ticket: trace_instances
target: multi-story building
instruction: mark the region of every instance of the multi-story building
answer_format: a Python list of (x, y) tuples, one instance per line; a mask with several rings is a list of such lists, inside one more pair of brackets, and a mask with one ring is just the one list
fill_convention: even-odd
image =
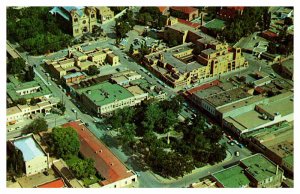
[(94, 65), (98, 67), (101, 66), (108, 64), (114, 66), (119, 64), (119, 58), (117, 55), (113, 54), (112, 50), (108, 48), (98, 48), (90, 50), (84, 50), (80, 47), (77, 47), (69, 49), (68, 54), (68, 55), (59, 59), (44, 61), (47, 66), (53, 77), (59, 78), (59, 79), (66, 75), (70, 73), (79, 72), (83, 71), (88, 69), (89, 66)]
[(198, 17), (199, 17), (199, 12), (198, 8), (190, 7), (170, 7), (169, 10), (170, 11), (170, 15), (175, 17), (190, 21)]
[(111, 112), (120, 108), (131, 106), (135, 106), (135, 105), (139, 104), (148, 97), (148, 93), (143, 91), (142, 89), (137, 86), (130, 86), (125, 88), (117, 84), (113, 84), (109, 82), (105, 82), (88, 87), (80, 89), (76, 91), (80, 97), (80, 99), (87, 109), (94, 113), (99, 115)]
[[(242, 55), (239, 48), (229, 50), (228, 45), (211, 39), (201, 38), (203, 39), (195, 39), (194, 43), (186, 43), (166, 50), (150, 54), (144, 57), (144, 62), (147, 67), (168, 84), (173, 87), (184, 86), (203, 81), (208, 78), (217, 77), (225, 73), (248, 67), (248, 63)], [(192, 34), (190, 38), (194, 38)]]
[(28, 176), (36, 174), (45, 171), (49, 168), (48, 163), (49, 165), (49, 158), (48, 154), (44, 151), (35, 138), (33, 134), (30, 134), (9, 140), (10, 146), (14, 146), (14, 147), (22, 152), (25, 165), (25, 172), (26, 176)]
[(93, 30), (93, 29), (97, 24), (97, 11), (95, 7), (78, 7), (71, 6), (67, 7), (54, 7), (54, 8), (50, 10), (50, 13), (56, 17), (58, 17), (58, 21), (60, 21), (62, 28), (75, 37), (81, 36), (86, 33), (94, 31)]
[(219, 187), (232, 188), (243, 188), (247, 187), (262, 188), (269, 188), (280, 187), (283, 180), (283, 170), (278, 166), (261, 154), (256, 154), (240, 160), (239, 164), (233, 166), (212, 174), (212, 180), (218, 182), (215, 184)]
[[(251, 102), (251, 99), (247, 100), (242, 101), (241, 104), (245, 104), (246, 101), (248, 105), (244, 108), (246, 111), (234, 112), (233, 111), (231, 115), (227, 115), (227, 117), (223, 117), (223, 125), (231, 130), (235, 133), (239, 135), (250, 132), (279, 123), (285, 121), (290, 122), (294, 120), (293, 105), (293, 92), (288, 92), (281, 94), (269, 98), (263, 97), (260, 101), (256, 101), (256, 103)], [(227, 108), (238, 110), (234, 107), (239, 107), (239, 105), (233, 103), (225, 107), (221, 107), (224, 109), (219, 109), (219, 111), (223, 111)]]
[(98, 16), (98, 17), (102, 23), (103, 23), (113, 18), (114, 18), (114, 12), (108, 7), (96, 7), (97, 12)]

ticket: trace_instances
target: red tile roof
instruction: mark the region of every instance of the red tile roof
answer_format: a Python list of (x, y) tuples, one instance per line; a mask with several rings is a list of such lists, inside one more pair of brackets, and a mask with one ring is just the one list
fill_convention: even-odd
[(221, 82), (219, 80), (215, 80), (209, 83), (207, 83), (192, 89), (187, 91), (188, 96), (189, 95), (193, 95), (192, 94), (198, 91), (204, 90), (213, 86), (216, 86), (220, 84)]
[(178, 22), (186, 25), (194, 28), (199, 28), (200, 26), (200, 24), (198, 23), (196, 23), (188, 21), (181, 19), (178, 18)]
[(63, 188), (65, 185), (62, 179), (60, 178), (53, 181), (49, 181), (51, 182), (45, 183), (43, 184), (38, 186), (38, 188)]
[(238, 6), (234, 7), (227, 7), (230, 9), (238, 11), (243, 11), (244, 9), (244, 7), (242, 6)]
[(171, 9), (181, 12), (188, 14), (189, 14), (197, 10), (197, 8), (189, 7), (171, 7)]
[(74, 121), (62, 125), (65, 127), (70, 127), (74, 128), (77, 132), (79, 136), (80, 142), (80, 151), (82, 155), (86, 158), (90, 158), (94, 160), (96, 169), (106, 180), (100, 182), (101, 185), (105, 185), (133, 176), (133, 173), (126, 168), (123, 164), (109, 149), (104, 143), (98, 139), (79, 121)]
[(162, 13), (169, 7), (158, 7), (160, 12)]
[(266, 30), (262, 32), (263, 35), (271, 38), (275, 38), (279, 36), (275, 33), (269, 30)]

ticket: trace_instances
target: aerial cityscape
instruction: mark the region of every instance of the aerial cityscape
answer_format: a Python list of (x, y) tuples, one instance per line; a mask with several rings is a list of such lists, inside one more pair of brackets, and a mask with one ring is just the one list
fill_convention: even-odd
[(95, 7), (89, 6), (25, 7), (6, 7), (7, 34), (6, 47), (7, 76), (6, 82), (6, 188), (294, 188), (294, 20), (294, 7), (179, 7), (174, 6), (156, 7)]

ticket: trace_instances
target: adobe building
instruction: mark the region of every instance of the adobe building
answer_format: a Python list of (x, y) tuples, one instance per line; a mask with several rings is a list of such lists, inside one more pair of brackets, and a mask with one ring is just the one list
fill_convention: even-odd
[(244, 7), (220, 7), (217, 11), (217, 16), (223, 20), (229, 20), (233, 19), (238, 16), (242, 15), (244, 10)]
[(199, 18), (199, 12), (198, 8), (190, 7), (171, 7), (169, 8), (170, 14), (170, 15), (178, 18), (190, 21), (197, 18), (198, 16)]
[(97, 25), (97, 11), (95, 7), (81, 7), (69, 6), (65, 6), (63, 7), (52, 7), (54, 8), (50, 10), (50, 13), (56, 17), (57, 17), (61, 24), (62, 28), (68, 32), (70, 34), (75, 37), (77, 37), (81, 36), (86, 33), (91, 32), (92, 32), (93, 28)]
[(114, 66), (118, 65), (120, 62), (118, 56), (114, 54), (112, 50), (108, 48), (97, 48), (90, 50), (83, 50), (79, 45), (78, 47), (70, 48), (68, 52), (67, 56), (54, 60), (45, 61), (46, 65), (53, 77), (60, 79), (65, 76), (64, 80), (67, 82), (73, 80), (77, 81), (82, 79), (87, 75), (78, 73), (71, 76), (67, 76), (65, 75), (73, 74), (71, 73), (81, 72), (88, 69), (90, 66), (94, 65), (98, 67), (109, 64), (109, 65)]
[[(242, 55), (241, 49), (237, 48), (229, 49), (227, 43), (222, 43), (206, 36), (205, 37), (197, 36), (197, 39), (193, 40), (192, 43), (187, 43), (162, 51), (150, 54), (144, 57), (144, 63), (148, 69), (149, 69), (155, 74), (172, 87), (184, 87), (190, 84), (200, 82), (204, 82), (207, 78), (217, 77), (225, 73), (248, 67), (248, 63)], [(190, 39), (197, 35), (193, 34), (190, 38)]]
[(110, 150), (102, 141), (98, 139), (90, 132), (88, 128), (86, 128), (84, 124), (79, 121), (75, 121), (64, 124), (63, 127), (71, 127), (75, 129), (78, 134), (80, 142), (80, 153), (86, 158), (92, 158), (95, 162), (95, 167), (98, 172), (105, 180), (101, 180), (99, 183), (101, 187), (106, 188), (118, 188), (125, 187), (137, 181), (137, 175), (127, 168)]
[(101, 7), (96, 7), (97, 12), (98, 16), (98, 19), (103, 23), (114, 18), (114, 13), (109, 7), (103, 6)]
[(49, 167), (49, 157), (48, 153), (45, 152), (39, 144), (32, 133), (27, 135), (19, 137), (9, 140), (9, 145), (14, 146), (14, 147), (22, 152), (25, 165), (25, 172), (26, 176), (30, 176), (41, 172), (47, 171)]

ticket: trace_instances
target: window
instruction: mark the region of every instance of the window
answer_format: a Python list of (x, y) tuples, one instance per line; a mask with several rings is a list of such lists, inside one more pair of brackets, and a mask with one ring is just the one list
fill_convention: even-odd
[(95, 14), (93, 13), (91, 16), (91, 18), (95, 18)]
[(81, 23), (86, 24), (86, 20), (82, 20), (84, 21)]
[(78, 22), (78, 18), (74, 18), (74, 22)]
[(78, 33), (80, 31), (77, 29), (75, 29), (75, 33)]

